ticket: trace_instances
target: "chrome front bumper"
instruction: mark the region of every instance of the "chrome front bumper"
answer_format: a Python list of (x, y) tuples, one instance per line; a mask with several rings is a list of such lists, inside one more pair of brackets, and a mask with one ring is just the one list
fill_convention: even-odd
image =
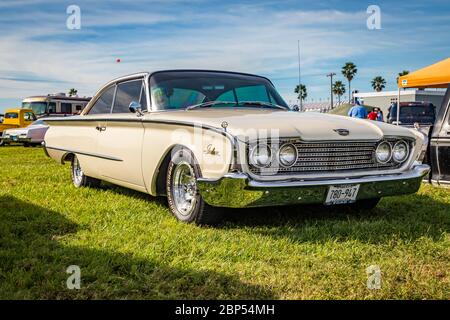
[(31, 138), (22, 137), (18, 136), (8, 136), (3, 138), (4, 142), (9, 143), (27, 143), (31, 142)]
[(422, 179), (431, 170), (428, 165), (423, 164), (415, 166), (408, 171), (393, 175), (376, 175), (353, 178), (333, 180), (301, 180), (261, 181), (251, 180), (247, 175), (240, 173), (230, 173), (218, 180), (204, 179), (197, 180), (199, 191), (205, 202), (212, 206), (238, 208), (301, 204), (324, 203), (330, 186), (360, 184), (357, 200), (415, 193), (419, 189)]

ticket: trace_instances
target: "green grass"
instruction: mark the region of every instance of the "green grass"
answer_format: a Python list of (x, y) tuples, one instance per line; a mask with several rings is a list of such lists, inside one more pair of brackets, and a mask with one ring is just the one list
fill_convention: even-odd
[[(372, 214), (352, 214), (316, 206), (305, 206), (248, 210), (229, 210), (227, 220), (217, 228), (204, 228), (180, 223), (170, 216), (164, 200), (110, 185), (97, 189), (76, 189), (71, 185), (69, 165), (63, 166), (46, 157), (41, 148), (1, 147), (0, 152), (0, 298), (37, 299), (98, 298), (141, 299), (238, 299), (274, 298), (280, 299), (450, 299), (450, 190), (423, 186), (418, 194), (384, 199)], [(366, 285), (367, 277), (365, 270), (369, 265), (379, 265), (382, 273), (381, 290), (369, 290)], [(66, 285), (68, 265), (81, 266), (81, 290), (67, 290)]]
[[(329, 111), (330, 114), (341, 115), (347, 116), (350, 109), (353, 105), (354, 104), (350, 104), (346, 103), (348, 104), (343, 104)], [(373, 107), (369, 106), (364, 106), (368, 112), (372, 112), (371, 111)]]

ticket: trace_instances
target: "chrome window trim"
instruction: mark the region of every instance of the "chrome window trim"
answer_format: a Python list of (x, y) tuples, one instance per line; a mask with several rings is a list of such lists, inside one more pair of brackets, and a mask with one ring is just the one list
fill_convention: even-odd
[(124, 76), (114, 79), (110, 81), (105, 84), (95, 93), (93, 97), (86, 106), (83, 110), (83, 112), (79, 115), (83, 116), (88, 115), (92, 107), (98, 99), (101, 94), (108, 88), (112, 85), (117, 85), (117, 83), (121, 82), (125, 82), (129, 80), (133, 80), (141, 78), (144, 78), (148, 77), (149, 73), (147, 72), (139, 72), (141, 73), (137, 73)]

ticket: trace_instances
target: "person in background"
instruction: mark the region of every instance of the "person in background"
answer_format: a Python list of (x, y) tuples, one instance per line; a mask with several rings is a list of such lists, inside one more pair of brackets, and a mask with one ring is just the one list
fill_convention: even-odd
[(373, 121), (377, 120), (378, 116), (378, 112), (379, 112), (378, 108), (374, 107), (376, 108), (373, 108), (371, 112), (367, 115), (367, 117), (369, 120), (373, 120)]
[(378, 110), (378, 115), (376, 120), (382, 122), (384, 122), (384, 118), (383, 113), (381, 109)]
[(348, 116), (356, 118), (365, 119), (367, 118), (368, 114), (366, 108), (361, 105), (358, 99), (357, 101), (356, 99), (355, 104), (350, 110), (349, 109)]

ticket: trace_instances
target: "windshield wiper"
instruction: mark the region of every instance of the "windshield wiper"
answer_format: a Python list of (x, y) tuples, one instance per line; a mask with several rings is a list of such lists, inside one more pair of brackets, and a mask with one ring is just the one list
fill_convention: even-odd
[(236, 102), (232, 101), (209, 101), (202, 103), (193, 105), (186, 107), (186, 110), (190, 110), (200, 108), (204, 108), (209, 107), (220, 104), (231, 104), (236, 105)]
[(240, 101), (239, 104), (248, 105), (254, 105), (259, 106), (276, 108), (285, 110), (289, 110), (289, 108), (279, 105), (268, 102), (260, 101)]

